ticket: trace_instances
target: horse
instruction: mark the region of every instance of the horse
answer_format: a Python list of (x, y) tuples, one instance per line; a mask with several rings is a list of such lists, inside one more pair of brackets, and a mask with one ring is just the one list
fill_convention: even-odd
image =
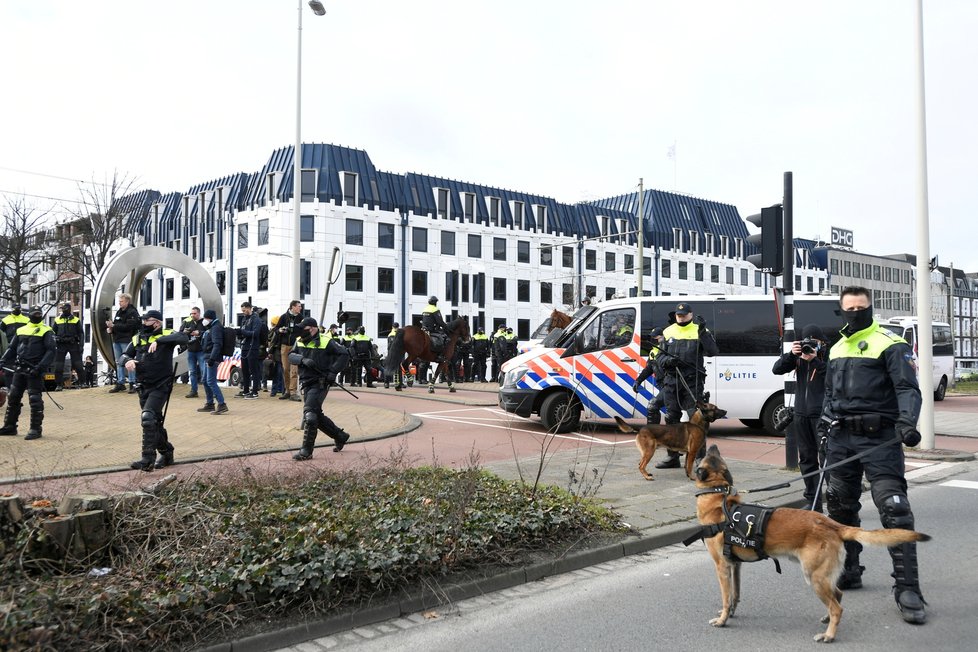
[(431, 352), (431, 338), (427, 332), (417, 326), (408, 326), (398, 329), (390, 344), (385, 366), (386, 376), (395, 376), (395, 391), (402, 391), (402, 380), (405, 370), (405, 362), (409, 363), (417, 359), (430, 362), (438, 363), (429, 382), (428, 393), (434, 393), (434, 382), (440, 371), (446, 370), (445, 374), (451, 394), (456, 392), (453, 382), (455, 378), (455, 370), (449, 362), (453, 356), (456, 343), (460, 338), (467, 339), (471, 335), (466, 317), (458, 317), (447, 324), (449, 336), (443, 350), (437, 355)]
[(550, 318), (550, 323), (548, 332), (552, 331), (557, 328), (564, 328), (573, 321), (571, 316), (555, 308), (552, 312)]

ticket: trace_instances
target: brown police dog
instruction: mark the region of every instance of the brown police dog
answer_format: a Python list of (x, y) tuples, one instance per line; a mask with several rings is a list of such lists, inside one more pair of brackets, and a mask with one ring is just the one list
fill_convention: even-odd
[(638, 469), (646, 480), (654, 480), (653, 476), (646, 471), (647, 467), (659, 445), (672, 450), (686, 453), (685, 468), (687, 476), (690, 480), (694, 480), (693, 469), (696, 455), (706, 438), (710, 423), (726, 415), (726, 411), (707, 401), (699, 401), (696, 405), (696, 410), (689, 421), (677, 424), (661, 425), (646, 425), (637, 431), (617, 415), (615, 419), (621, 431), (627, 433), (637, 433), (636, 444), (641, 454)]
[[(857, 541), (864, 545), (892, 546), (905, 543), (931, 540), (929, 535), (904, 529), (883, 529), (868, 531), (855, 527), (845, 526), (818, 512), (788, 508), (776, 508), (767, 521), (763, 550), (770, 557), (794, 558), (799, 561), (805, 578), (821, 601), (826, 605), (829, 613), (820, 621), (828, 624), (827, 630), (813, 638), (817, 642), (833, 642), (842, 612), (839, 600), (843, 593), (836, 588), (836, 581), (841, 572), (845, 553), (843, 541)], [(758, 560), (757, 553), (750, 549), (733, 545), (731, 549), (737, 560), (723, 555), (723, 531), (704, 540), (715, 564), (721, 592), (722, 608), (718, 616), (708, 621), (715, 627), (723, 627), (736, 609), (740, 595), (740, 562)], [(716, 446), (712, 445), (696, 469), (696, 485), (703, 489), (732, 487), (733, 479)], [(702, 525), (724, 522), (723, 500), (731, 506), (742, 501), (736, 492), (697, 493), (697, 517)]]

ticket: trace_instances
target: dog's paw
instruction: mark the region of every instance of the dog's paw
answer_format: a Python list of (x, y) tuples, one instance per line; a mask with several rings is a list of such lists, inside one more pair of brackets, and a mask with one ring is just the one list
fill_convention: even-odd
[(714, 627), (724, 627), (727, 621), (726, 617), (720, 616), (709, 621), (709, 624)]
[(826, 643), (830, 643), (834, 641), (834, 637), (830, 637), (823, 633), (824, 634), (819, 634), (813, 637), (814, 642)]

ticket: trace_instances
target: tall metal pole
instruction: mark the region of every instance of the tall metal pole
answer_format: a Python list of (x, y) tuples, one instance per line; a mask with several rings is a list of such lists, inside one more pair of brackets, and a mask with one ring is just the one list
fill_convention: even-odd
[(955, 340), (954, 309), (953, 297), (954, 291), (954, 267), (952, 261), (949, 268), (948, 318), (948, 322), (950, 327), (950, 335), (952, 348), (951, 352), (952, 358), (952, 372), (949, 381), (950, 386), (954, 388), (955, 382), (956, 361), (955, 357), (956, 355), (954, 345)]
[(644, 255), (644, 191), (643, 178), (640, 178), (638, 188), (638, 213), (636, 222), (637, 240), (637, 297), (643, 297)]
[(923, 400), (918, 425), (922, 438), (920, 448), (933, 450), (935, 439), (934, 435), (933, 376), (931, 372), (933, 365), (933, 342), (931, 306), (929, 226), (925, 83), (922, 0), (917, 0), (916, 7), (917, 93), (918, 122), (917, 129), (917, 158), (918, 166), (917, 189), (917, 241), (918, 245), (916, 266), (917, 280), (918, 350), (919, 386)]
[[(783, 177), (783, 191), (782, 206), (783, 222), (782, 226), (783, 246), (783, 294), (784, 308), (783, 325), (784, 329), (783, 344), (783, 353), (789, 352), (794, 341), (801, 339), (797, 336), (793, 310), (794, 277), (793, 226), (793, 175), (791, 171), (785, 171)], [(791, 469), (798, 468), (798, 448), (793, 426), (789, 426), (785, 434), (785, 453), (786, 467)], [(797, 381), (786, 379), (784, 385), (784, 404), (793, 410)]]
[(296, 96), (296, 132), (294, 154), (293, 203), (293, 225), (292, 244), (291, 281), (287, 286), (290, 292), (289, 301), (299, 299), (301, 287), (300, 282), (301, 271), (300, 248), (301, 216), (301, 124), (302, 40), (302, 22), (303, 4), (302, 0), (298, 0), (297, 59)]

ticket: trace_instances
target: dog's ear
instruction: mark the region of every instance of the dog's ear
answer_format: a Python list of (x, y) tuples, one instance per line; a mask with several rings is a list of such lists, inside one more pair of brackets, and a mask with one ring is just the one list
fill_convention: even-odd
[(730, 469), (725, 468), (723, 473), (724, 477), (728, 484), (732, 485), (733, 484), (733, 480), (732, 475), (729, 470)]
[(708, 479), (709, 475), (709, 469), (702, 467), (698, 467), (695, 471), (695, 475), (698, 481), (704, 482)]
[(706, 391), (707, 392), (703, 392), (701, 400), (704, 403), (708, 404), (710, 401), (710, 396), (711, 398), (710, 392)]

